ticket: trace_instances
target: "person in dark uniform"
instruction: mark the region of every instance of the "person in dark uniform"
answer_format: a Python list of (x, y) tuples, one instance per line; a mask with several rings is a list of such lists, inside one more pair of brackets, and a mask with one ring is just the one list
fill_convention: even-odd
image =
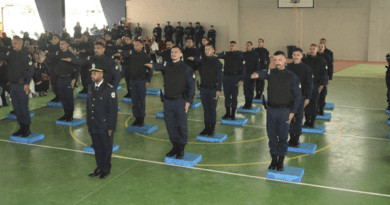
[(89, 65), (92, 67), (98, 65), (100, 68), (105, 70), (104, 79), (105, 82), (112, 85), (116, 90), (118, 86), (121, 79), (121, 76), (117, 66), (114, 61), (114, 56), (110, 57), (109, 57), (104, 54), (105, 50), (104, 44), (100, 42), (95, 43), (94, 53), (95, 51), (95, 56), (89, 56), (86, 58), (78, 58), (74, 57), (70, 58), (64, 58), (61, 60), (67, 61), (80, 66), (85, 65)]
[(324, 53), (328, 54), (332, 59), (332, 64), (334, 64), (334, 61), (333, 52), (326, 47), (327, 43), (327, 40), (324, 38), (323, 37), (320, 41), (320, 44), (324, 44), (325, 48)]
[(299, 138), (302, 133), (302, 124), (304, 108), (309, 104), (312, 94), (313, 85), (312, 70), (310, 67), (301, 61), (303, 56), (301, 48), (295, 48), (293, 51), (293, 62), (287, 65), (287, 69), (291, 71), (296, 74), (300, 81), (302, 97), (297, 111), (293, 119), (290, 124), (290, 129), (289, 131), (290, 135), (290, 139), (288, 142), (288, 146), (294, 147), (298, 147), (300, 146), (299, 142)]
[(212, 26), (211, 24), (210, 29), (207, 34), (208, 41), (212, 44), (215, 49), (216, 41), (216, 29), (215, 31), (213, 24)]
[[(31, 57), (28, 53), (22, 49), (23, 44), (23, 40), (18, 36), (14, 36), (12, 43), (12, 51), (9, 51), (5, 54), (0, 54), (0, 61), (7, 61), (7, 67), (8, 81), (10, 84), (10, 89), (11, 93), (12, 103), (17, 120), (20, 125), (20, 129), (16, 132), (11, 135), (15, 136), (27, 137), (31, 134), (30, 127), (31, 121), (30, 112), (28, 107), (30, 88), (29, 90), (29, 85), (32, 77), (35, 71), (33, 65)], [(9, 48), (4, 47), (5, 50)]]
[(244, 103), (243, 109), (252, 109), (252, 103), (254, 95), (254, 89), (255, 87), (254, 80), (251, 79), (251, 75), (255, 72), (261, 71), (260, 70), (260, 60), (259, 56), (256, 51), (254, 51), (253, 47), (253, 43), (249, 40), (246, 44), (246, 52), (241, 53), (244, 55), (246, 71), (245, 75), (243, 89), (244, 87), (245, 105)]
[(167, 41), (171, 40), (173, 41), (172, 35), (174, 34), (174, 28), (171, 26), (169, 20), (167, 23), (167, 26), (164, 27), (164, 36), (165, 36)]
[(159, 23), (157, 23), (157, 28), (156, 26), (153, 30), (153, 34), (155, 38), (156, 43), (159, 43), (161, 40), (162, 34), (162, 30)]
[(97, 166), (93, 173), (89, 174), (90, 177), (100, 176), (99, 179), (106, 179), (110, 173), (111, 167), (111, 159), (113, 144), (113, 138), (116, 128), (118, 113), (118, 102), (116, 89), (105, 81), (103, 76), (106, 74), (106, 70), (99, 66), (103, 65), (96, 64), (97, 67), (91, 69), (91, 77), (94, 84), (90, 84), (88, 88), (87, 107), (87, 121), (88, 131), (91, 135), (93, 147), (95, 151), (95, 158)]
[(134, 40), (138, 40), (140, 36), (142, 36), (143, 29), (141, 28), (139, 23), (137, 23), (137, 25), (134, 31)]
[(131, 38), (132, 40), (132, 33), (129, 26), (125, 26), (124, 36), (127, 36)]
[(184, 31), (185, 35), (185, 40), (188, 41), (186, 40), (190, 39), (194, 40), (195, 30), (195, 28), (193, 27), (191, 22), (189, 22), (189, 26), (186, 27)]
[(150, 54), (155, 54), (161, 56), (162, 56), (163, 60), (164, 61), (168, 62), (172, 62), (171, 55), (171, 51), (172, 47), (174, 47), (175, 46), (173, 42), (173, 40), (170, 40), (166, 42), (166, 45), (167, 49), (165, 50), (160, 50), (150, 51)]
[[(33, 63), (35, 71), (33, 76), (33, 80), (35, 84), (35, 90), (41, 97), (47, 95), (47, 91), (49, 87), (49, 81), (46, 81), (48, 70), (48, 68), (46, 64), (41, 62), (41, 60), (38, 53), (36, 51), (33, 56)], [(1, 77), (1, 73), (0, 75)]]
[(174, 29), (175, 35), (176, 45), (179, 46), (181, 45), (182, 49), (184, 47), (183, 43), (184, 29), (181, 25), (181, 22), (176, 23), (179, 25)]
[(202, 59), (206, 57), (205, 50), (206, 45), (210, 44), (209, 43), (208, 39), (205, 37), (203, 37), (202, 40), (202, 45), (199, 49), (200, 54), (202, 58)]
[[(51, 81), (52, 89), (55, 95), (55, 98), (50, 101), (52, 102), (60, 102), (60, 93), (58, 85), (58, 76), (55, 70), (58, 69), (58, 61), (54, 60), (50, 61), (49, 59), (48, 64), (49, 70), (49, 74)], [(59, 42), (60, 39), (58, 35), (54, 35), (52, 41), (52, 45), (48, 45), (44, 52), (46, 52), (50, 54), (55, 54), (61, 51), (60, 47)]]
[(333, 77), (333, 62), (332, 57), (327, 54), (324, 52), (325, 48), (325, 46), (324, 44), (320, 44), (318, 47), (318, 53), (317, 55), (325, 59), (325, 60), (327, 64), (326, 68), (327, 74), (327, 83), (324, 87), (319, 96), (318, 105), (319, 109), (318, 110), (318, 114), (323, 116), (324, 114), (324, 109), (326, 104), (325, 99), (326, 101), (327, 89), (327, 88), (331, 81)]
[(196, 21), (195, 34), (195, 46), (198, 48), (200, 48), (201, 43), (203, 36), (204, 38), (205, 31), (204, 27), (199, 24), (201, 23), (197, 22)]
[(74, 98), (73, 89), (75, 85), (76, 79), (78, 79), (80, 71), (80, 66), (75, 66), (68, 62), (60, 60), (66, 58), (72, 58), (76, 56), (68, 50), (69, 42), (63, 39), (60, 43), (61, 52), (54, 54), (47, 54), (43, 52), (41, 53), (49, 59), (55, 59), (58, 63), (58, 67), (56, 72), (59, 77), (58, 85), (60, 90), (61, 103), (62, 103), (64, 111), (64, 115), (57, 120), (64, 121), (69, 122), (73, 121), (74, 103)]
[(267, 113), (267, 132), (269, 140), (270, 153), (272, 158), (271, 164), (268, 169), (273, 170), (277, 167), (277, 171), (283, 171), (284, 169), (283, 162), (288, 149), (287, 138), (288, 136), (290, 123), (297, 112), (301, 101), (300, 79), (291, 71), (285, 68), (286, 59), (285, 54), (281, 51), (274, 52), (274, 56), (276, 68), (259, 71), (252, 75), (252, 79), (267, 79), (268, 83), (267, 94), (268, 92)]
[[(260, 69), (268, 69), (270, 62), (270, 57), (269, 52), (266, 48), (262, 47), (264, 46), (264, 40), (260, 38), (258, 40), (258, 48), (255, 48), (255, 50), (258, 54), (260, 58)], [(256, 79), (256, 94), (255, 99), (261, 99), (264, 89), (264, 80)]]
[[(127, 59), (122, 59), (122, 65), (124, 73), (126, 83), (127, 91), (128, 91), (124, 98), (131, 98), (131, 94), (130, 79), (129, 71), (130, 65), (130, 59), (126, 58)], [(118, 49), (123, 51), (124, 52), (134, 52), (134, 46), (130, 38), (131, 37), (126, 36), (124, 40), (125, 40), (125, 43), (122, 45), (118, 47)]]
[(124, 29), (125, 31), (124, 22), (122, 21), (120, 21), (119, 24), (118, 28), (117, 26), (119, 35), (118, 37), (121, 38), (124, 36)]
[[(390, 111), (390, 54), (389, 52), (386, 56), (386, 59), (388, 63), (388, 66), (384, 66), (388, 69), (386, 71), (386, 75), (385, 79), (387, 88), (388, 88), (387, 93), (387, 97), (388, 107), (385, 109)], [(387, 119), (390, 120), (390, 117)]]
[(315, 128), (315, 120), (317, 115), (318, 109), (318, 103), (319, 95), (327, 83), (326, 65), (326, 61), (321, 57), (317, 55), (318, 49), (316, 44), (312, 44), (310, 47), (310, 53), (311, 54), (301, 60), (306, 64), (312, 69), (313, 75), (313, 89), (311, 99), (309, 103), (305, 108), (305, 122), (303, 127)]
[(111, 29), (112, 36), (112, 40), (116, 41), (116, 39), (117, 41), (119, 37), (120, 39), (119, 30), (120, 29), (118, 29), (116, 24), (114, 22), (113, 27), (112, 31)]
[(193, 61), (188, 59), (190, 57), (200, 57), (200, 54), (198, 50), (194, 47), (194, 43), (192, 39), (188, 39), (186, 44), (186, 48), (183, 51), (183, 55), (184, 63), (185, 63), (194, 70), (192, 71), (197, 74), (196, 71), (197, 64)]
[(235, 114), (237, 107), (237, 100), (238, 92), (239, 88), (244, 80), (246, 69), (244, 57), (241, 52), (237, 51), (237, 43), (234, 41), (230, 41), (230, 52), (223, 52), (214, 56), (219, 58), (224, 59), (224, 67), (223, 86), (225, 101), (226, 114), (221, 119), (229, 119), (236, 120)]
[(109, 33), (105, 34), (105, 38), (104, 38), (106, 43), (106, 47), (107, 46), (113, 47), (115, 44), (112, 40), (112, 33), (111, 32), (107, 32)]
[(63, 33), (61, 35), (61, 39), (70, 39), (70, 34), (67, 32), (66, 28), (63, 28)]
[(81, 30), (82, 29), (79, 22), (77, 22), (75, 27), (74, 28), (74, 33), (73, 37), (76, 39), (77, 38), (81, 38), (82, 37)]
[(143, 127), (145, 123), (144, 124), (145, 112), (145, 108), (146, 90), (150, 84), (151, 79), (153, 75), (153, 71), (151, 70), (147, 73), (145, 68), (145, 64), (151, 63), (151, 59), (149, 55), (142, 50), (143, 46), (142, 42), (140, 40), (136, 40), (134, 44), (134, 53), (131, 49), (130, 52), (124, 51), (119, 54), (124, 58), (130, 58), (130, 64), (129, 71), (127, 72), (131, 79), (130, 84), (132, 95), (132, 101), (133, 105), (132, 110), (133, 114), (136, 119), (130, 126), (134, 126)]
[(217, 113), (216, 111), (218, 99), (221, 91), (223, 80), (222, 68), (222, 64), (219, 59), (214, 56), (215, 51), (213, 45), (206, 45), (205, 51), (206, 53), (206, 57), (201, 59), (197, 57), (189, 57), (189, 60), (192, 60), (198, 64), (199, 64), (198, 69), (200, 74), (201, 80), (200, 89), (201, 99), (204, 110), (204, 121), (205, 127), (203, 131), (198, 135), (202, 135), (214, 136), (215, 132), (215, 128)]
[(164, 62), (164, 64), (145, 64), (150, 68), (152, 68), (158, 71), (165, 71), (164, 80), (164, 117), (170, 140), (173, 145), (172, 150), (165, 155), (171, 157), (177, 154), (176, 159), (182, 159), (184, 156), (184, 149), (188, 139), (187, 115), (190, 104), (192, 103), (195, 92), (194, 80), (195, 76), (192, 69), (183, 62), (181, 60), (183, 55), (180, 47), (174, 46), (172, 49), (172, 63)]
[[(88, 57), (89, 55), (93, 55), (93, 44), (89, 42), (89, 36), (87, 35), (83, 35), (82, 38), (82, 42), (79, 43), (77, 47), (79, 50), (79, 57), (84, 58)], [(87, 94), (89, 85), (92, 81), (91, 80), (89, 69), (90, 69), (88, 65), (83, 65), (81, 68), (80, 72), (81, 80), (83, 88), (79, 93), (82, 94)]]

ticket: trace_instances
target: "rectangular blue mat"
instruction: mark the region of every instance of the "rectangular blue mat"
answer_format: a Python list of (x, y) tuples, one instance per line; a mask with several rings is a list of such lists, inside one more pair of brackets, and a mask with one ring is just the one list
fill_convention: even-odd
[(230, 125), (235, 125), (242, 126), (246, 124), (248, 120), (247, 118), (236, 118), (236, 120), (226, 119), (227, 120), (222, 119), (221, 122), (221, 124)]
[(237, 110), (238, 113), (246, 113), (255, 114), (259, 112), (260, 111), (260, 107), (252, 107), (252, 109), (243, 109), (243, 106), (240, 106)]
[(71, 126), (77, 126), (82, 124), (85, 123), (85, 119), (78, 119), (74, 118), (71, 122), (61, 121), (57, 120), (56, 123), (56, 124), (60, 125)]
[(121, 88), (123, 87), (119, 86), (117, 87), (117, 91), (121, 90)]
[[(94, 154), (95, 152), (94, 148), (91, 147), (91, 144), (90, 144), (82, 149), (84, 150), (82, 151), (92, 153)], [(118, 150), (119, 149), (119, 145), (117, 145), (113, 144), (113, 148), (112, 152), (114, 152)]]
[(385, 110), (386, 114), (390, 114), (390, 113), (389, 109), (388, 111), (386, 107)]
[(47, 106), (51, 107), (55, 107), (62, 108), (63, 106), (61, 102), (49, 102), (48, 101)]
[(268, 170), (267, 173), (267, 178), (294, 182), (301, 182), (302, 178), (304, 174), (304, 168), (292, 167), (288, 166), (284, 166), (284, 171)]
[(325, 131), (325, 126), (316, 125), (315, 128), (302, 128), (302, 132), (307, 133), (312, 133), (323, 134)]
[(310, 154), (314, 154), (315, 150), (316, 150), (317, 146), (316, 144), (306, 143), (300, 143), (300, 146), (298, 148), (292, 147), (288, 147), (288, 150), (286, 151), (291, 152), (301, 153)]
[(159, 118), (164, 118), (164, 111), (159, 111), (161, 112), (156, 113), (156, 117)]
[(190, 104), (190, 108), (196, 108), (200, 106), (201, 104), (202, 103), (198, 101), (194, 101)]
[(122, 101), (123, 102), (130, 102), (131, 103), (132, 102), (132, 98), (124, 98), (123, 96)]
[(388, 124), (389, 126), (390, 124), (390, 120), (387, 120)]
[(200, 99), (201, 97), (200, 93), (196, 94), (197, 99)]
[[(261, 103), (264, 101), (261, 99), (253, 99), (253, 103)], [(266, 99), (265, 97), (266, 103), (268, 101), (267, 97)]]
[(160, 93), (160, 89), (151, 88), (147, 88), (149, 89), (146, 89), (146, 94), (151, 95), (159, 95)]
[(81, 93), (77, 94), (77, 97), (80, 98), (87, 98), (88, 94), (84, 93), (80, 94)]
[(181, 159), (176, 159), (176, 155), (175, 155), (171, 157), (165, 157), (165, 158), (164, 162), (168, 164), (172, 164), (177, 165), (188, 167), (193, 167), (202, 160), (202, 155), (198, 154), (186, 153), (184, 153), (184, 157)]
[(130, 126), (126, 128), (127, 132), (134, 133), (138, 133), (147, 135), (152, 133), (156, 131), (157, 131), (158, 127), (157, 125), (152, 125), (146, 124), (142, 127), (134, 126)]
[[(8, 114), (7, 113), (6, 118), (11, 119), (17, 120), (16, 119), (18, 118), (13, 114)], [(34, 117), (35, 115), (35, 114), (30, 112), (30, 117)]]
[(220, 143), (226, 140), (227, 138), (227, 134), (225, 134), (215, 133), (215, 135), (211, 137), (212, 136), (202, 135), (198, 135), (196, 139), (196, 140), (201, 141), (217, 143)]
[(120, 106), (118, 106), (118, 110), (120, 110)]
[(316, 119), (319, 120), (331, 120), (332, 115), (330, 114), (332, 113), (324, 113), (323, 117), (322, 115), (318, 115), (317, 113)]
[(333, 103), (326, 103), (324, 109), (327, 110), (334, 110), (335, 104)]
[(28, 137), (24, 138), (20, 136), (12, 136), (11, 134), (10, 139), (10, 141), (25, 143), (29, 144), (37, 141), (45, 139), (44, 138), (44, 134), (36, 133), (31, 133)]

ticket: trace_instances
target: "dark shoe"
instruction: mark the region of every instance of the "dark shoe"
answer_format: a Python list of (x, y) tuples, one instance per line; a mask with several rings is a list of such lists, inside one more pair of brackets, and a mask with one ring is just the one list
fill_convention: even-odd
[(288, 146), (291, 147), (293, 146), (294, 136), (296, 136), (292, 133), (290, 133), (290, 138), (288, 142)]
[(231, 117), (230, 114), (230, 107), (228, 108), (226, 108), (226, 113), (223, 117), (222, 115), (222, 119), (226, 119), (225, 120), (230, 118)]
[(285, 156), (278, 156), (277, 167), (277, 171), (284, 171), (284, 165), (283, 164)]
[(131, 95), (129, 91), (124, 97), (125, 98), (131, 98)]
[(215, 134), (215, 124), (208, 123), (210, 124), (207, 125), (209, 125), (209, 129), (208, 136), (213, 137)]
[(315, 122), (316, 116), (312, 116), (311, 115), (310, 120), (309, 128), (315, 128)]
[(294, 134), (294, 136), (293, 147), (298, 148), (300, 147), (299, 138), (300, 136), (296, 134)]
[(100, 175), (99, 179), (104, 179), (108, 177), (110, 173), (106, 171), (102, 171), (102, 173)]
[(14, 110), (9, 113), (15, 115), (16, 114)]
[(185, 145), (183, 144), (178, 144), (178, 149), (176, 159), (182, 159), (184, 156), (184, 151)]
[(256, 92), (256, 95), (254, 99), (261, 99), (262, 96), (262, 92)]
[(52, 102), (60, 102), (60, 98), (61, 97), (57, 96), (50, 101)]
[(242, 108), (245, 109), (247, 109), (248, 103), (248, 101), (246, 97), (245, 99), (245, 103)]
[(248, 99), (248, 102), (247, 109), (252, 109), (253, 108), (252, 105), (253, 99)]
[(322, 109), (320, 108), (318, 112), (318, 115), (324, 116), (324, 109)]
[(57, 120), (62, 121), (66, 120), (68, 115), (69, 115), (67, 110), (64, 110), (64, 115)]
[(89, 174), (88, 176), (90, 177), (94, 177), (98, 176), (103, 172), (100, 170), (95, 169), (94, 172)]
[(139, 117), (139, 120), (138, 127), (143, 127), (145, 125), (144, 121), (144, 117)]
[(15, 133), (11, 134), (14, 136), (18, 136), (22, 135), (23, 131), (23, 126), (21, 123), (20, 126), (19, 131), (18, 129)]
[(305, 123), (303, 124), (303, 128), (308, 128), (310, 124), (310, 116), (306, 116), (305, 114)]
[(78, 93), (80, 94), (87, 94), (88, 92), (88, 91), (83, 89), (83, 90)]
[(133, 126), (138, 126), (140, 120), (139, 117), (136, 117), (136, 120), (130, 125)]
[(171, 157), (175, 155), (177, 153), (178, 147), (178, 143), (173, 142), (172, 145), (173, 143), (173, 149), (172, 147), (171, 151), (166, 154), (167, 157)]
[(31, 133), (30, 129), (30, 125), (27, 125), (23, 124), (23, 132), (21, 136), (22, 137), (28, 137)]
[(203, 136), (207, 134), (208, 134), (209, 130), (209, 124), (208, 123), (204, 123), (205, 125), (205, 127), (203, 131), (198, 135)]
[(230, 117), (232, 120), (236, 120), (235, 113), (237, 108), (232, 108), (231, 115), (231, 117)]
[(275, 155), (271, 154), (272, 160), (270, 166), (267, 168), (270, 170), (275, 170), (275, 169), (277, 166), (277, 155)]
[(66, 120), (66, 122), (72, 122), (73, 120), (73, 110), (68, 110), (68, 114)]

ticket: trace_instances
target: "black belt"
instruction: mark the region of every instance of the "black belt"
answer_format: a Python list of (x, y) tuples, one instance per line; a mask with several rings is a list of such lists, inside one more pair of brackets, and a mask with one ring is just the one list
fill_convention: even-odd
[(146, 78), (144, 77), (137, 77), (133, 78), (129, 78), (132, 80), (146, 80)]
[(12, 80), (11, 79), (10, 84), (24, 84), (25, 82), (24, 78), (18, 78), (20, 79)]
[(182, 93), (181, 95), (171, 96), (164, 95), (164, 99), (171, 100), (177, 100), (184, 99), (184, 97)]
[(235, 73), (228, 72), (224, 72), (224, 75), (229, 76), (241, 76), (239, 72), (233, 72)]
[(208, 85), (202, 85), (201, 83), (200, 87), (202, 88), (206, 88), (213, 89), (217, 88), (217, 84), (215, 83)]
[(276, 108), (290, 108), (293, 106), (290, 104), (274, 104), (267, 102), (267, 104), (269, 107)]

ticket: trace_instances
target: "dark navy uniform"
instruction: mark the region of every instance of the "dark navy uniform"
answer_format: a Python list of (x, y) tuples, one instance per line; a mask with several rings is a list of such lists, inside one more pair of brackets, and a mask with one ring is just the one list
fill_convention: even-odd
[[(268, 71), (263, 70), (258, 72), (260, 80), (268, 79), (268, 86), (267, 91), (268, 95), (267, 110), (267, 132), (269, 140), (270, 153), (274, 162), (277, 162), (278, 171), (283, 171), (283, 163), (284, 157), (287, 153), (288, 144), (287, 143), (287, 139), (289, 131), (289, 117), (290, 113), (297, 114), (301, 99), (301, 92), (299, 78), (294, 73), (287, 69), (280, 70), (276, 68), (274, 69), (268, 69)], [(275, 167), (272, 163), (269, 169), (274, 169)]]
[[(261, 48), (257, 47), (259, 48), (255, 48), (255, 50), (258, 54), (260, 58), (260, 64), (261, 68), (259, 69), (267, 69), (269, 68), (270, 60), (270, 56), (269, 51), (265, 48), (263, 47)], [(256, 82), (256, 94), (255, 99), (260, 99), (263, 93), (264, 89), (264, 80), (257, 79)]]
[[(328, 83), (328, 80), (332, 80), (333, 74), (333, 69), (334, 71), (333, 65), (333, 61), (332, 57), (325, 53), (319, 54), (321, 53), (317, 53), (317, 55), (324, 58), (327, 64), (326, 68), (327, 78), (326, 78)], [(319, 95), (318, 107), (319, 107), (318, 111), (319, 115), (324, 115), (324, 109), (326, 102), (325, 103), (327, 92), (327, 83)]]
[(174, 30), (173, 26), (169, 25), (168, 27), (168, 25), (164, 27), (164, 36), (166, 37), (166, 41), (173, 40), (172, 35), (174, 34)]
[[(116, 128), (118, 112), (118, 102), (116, 90), (114, 87), (108, 84), (103, 80), (99, 86), (96, 85), (96, 83), (90, 84), (88, 88), (87, 107), (87, 122), (88, 130), (91, 136), (92, 140), (93, 147), (95, 151), (95, 157), (97, 165), (97, 170), (103, 171), (109, 173), (111, 168), (111, 157), (113, 145), (113, 138)], [(109, 130), (113, 131), (111, 136), (109, 136)]]
[(327, 48), (325, 47), (324, 53), (328, 54), (331, 58), (332, 60), (332, 65), (334, 62), (333, 52)]
[[(122, 59), (122, 66), (125, 79), (126, 83), (127, 91), (129, 92), (123, 97), (127, 98), (131, 98), (131, 94), (130, 79), (129, 71), (130, 65), (130, 59), (128, 58), (124, 59)], [(126, 43), (121, 46), (117, 48), (123, 51), (130, 52), (130, 51), (134, 52), (134, 46), (132, 43), (128, 44), (126, 44)]]
[(195, 61), (192, 61), (187, 58), (191, 57), (195, 57), (199, 58), (200, 56), (200, 54), (198, 50), (194, 47), (190, 48), (186, 47), (183, 51), (183, 55), (184, 63), (185, 63), (190, 67), (192, 68), (195, 73), (196, 69), (197, 66)]
[(28, 52), (27, 52), (22, 49), (18, 51), (9, 51), (5, 54), (0, 54), (0, 61), (7, 61), (7, 77), (10, 84), (10, 89), (11, 93), (12, 103), (18, 123), (20, 124), (20, 129), (15, 133), (12, 134), (15, 136), (19, 136), (26, 137), (31, 134), (29, 127), (31, 123), (30, 112), (28, 106), (29, 99), (29, 95), (25, 93), (24, 88), (25, 85), (29, 85), (32, 77), (35, 71), (32, 62), (31, 57)]
[(303, 126), (304, 127), (309, 127), (314, 128), (315, 125), (314, 125), (318, 109), (319, 89), (321, 85), (325, 87), (327, 83), (326, 65), (326, 61), (321, 57), (317, 55), (314, 57), (308, 56), (302, 59), (302, 61), (306, 64), (312, 69), (313, 73), (313, 86), (312, 97), (309, 104), (306, 106), (305, 111), (305, 118), (306, 120)]
[(184, 29), (182, 26), (178, 26), (174, 29), (175, 35), (176, 45), (182, 47), (182, 48), (184, 47), (183, 43)]
[[(58, 85), (58, 76), (55, 71), (57, 68), (58, 70), (58, 60), (54, 60), (50, 61), (50, 60), (46, 63), (48, 63), (50, 79), (53, 91), (56, 96), (55, 99), (51, 100), (54, 102), (59, 102), (60, 100), (60, 93)], [(55, 44), (57, 45), (48, 45), (45, 51), (46, 52), (50, 54), (54, 54), (54, 55), (61, 51), (60, 47), (60, 43)]]
[[(207, 34), (208, 42), (209, 40), (210, 44), (212, 44), (214, 47), (215, 49), (216, 39), (216, 30), (214, 29), (210, 29)], [(211, 37), (211, 41), (210, 39)]]
[(387, 68), (386, 73), (386, 78), (385, 76), (386, 83), (387, 89), (388, 87), (387, 93), (387, 97), (388, 107), (386, 109), (390, 111), (390, 54), (387, 54), (386, 57), (387, 61), (389, 65), (385, 67)]
[(165, 61), (166, 62), (172, 62), (171, 55), (171, 49), (166, 49), (168, 50), (156, 50), (155, 53), (157, 55), (162, 56), (163, 62)]
[(245, 76), (243, 84), (243, 88), (245, 97), (245, 105), (242, 107), (245, 109), (251, 109), (252, 107), (252, 103), (254, 96), (253, 92), (254, 92), (255, 85), (254, 80), (251, 79), (251, 75), (255, 72), (261, 71), (260, 70), (260, 59), (258, 53), (253, 50), (250, 51), (241, 53), (244, 55), (246, 71)]
[(134, 39), (137, 40), (141, 35), (142, 37), (142, 31), (143, 31), (141, 27), (138, 28), (137, 26), (134, 31)]
[(204, 27), (199, 25), (200, 26), (196, 26), (195, 29), (195, 45), (197, 48), (201, 48), (200, 47), (202, 44), (202, 39), (205, 33), (205, 31)]
[(182, 61), (175, 62), (170, 63), (164, 62), (164, 64), (153, 64), (153, 68), (158, 71), (162, 71), (165, 73), (164, 78), (164, 117), (170, 140), (174, 147), (166, 156), (173, 156), (177, 153), (177, 158), (184, 157), (184, 148), (188, 140), (187, 114), (185, 110), (186, 103), (192, 103), (195, 92), (194, 80), (195, 76), (192, 69)]
[[(158, 44), (161, 40), (162, 34), (162, 30), (161, 27), (155, 27), (153, 30), (153, 34), (155, 38), (155, 40)], [(157, 35), (155, 34), (156, 32), (157, 34)]]
[(184, 31), (185, 35), (186, 35), (185, 40), (188, 41), (186, 40), (190, 39), (194, 40), (195, 30), (195, 28), (191, 26), (192, 27), (187, 26)]
[(222, 90), (223, 79), (222, 68), (222, 64), (219, 59), (212, 56), (213, 57), (208, 57), (200, 59), (195, 57), (194, 60), (198, 65), (198, 69), (200, 74), (201, 79), (200, 90), (201, 99), (204, 110), (204, 117), (205, 129), (199, 135), (206, 135), (213, 136), (215, 133), (215, 127), (217, 114), (216, 111), (218, 100), (216, 97), (216, 93), (217, 91), (221, 92)]
[(200, 54), (202, 59), (205, 58), (206, 58), (205, 50), (205, 46), (202, 44), (203, 45), (199, 48), (199, 52)]
[(150, 83), (153, 73), (153, 71), (149, 69), (149, 72), (145, 72), (147, 67), (144, 64), (151, 63), (151, 59), (149, 55), (141, 50), (140, 52), (130, 50), (129, 52), (121, 52), (121, 55), (125, 58), (130, 58), (130, 65), (128, 73), (131, 80), (129, 84), (131, 88), (132, 94), (132, 101), (133, 105), (132, 110), (134, 117), (136, 117), (136, 121), (131, 126), (136, 126), (143, 127), (144, 123), (145, 111), (146, 87), (145, 86), (146, 82)]
[(298, 147), (299, 147), (299, 136), (301, 135), (302, 131), (302, 124), (304, 108), (304, 103), (306, 99), (307, 99), (311, 100), (313, 85), (312, 70), (309, 66), (302, 62), (298, 64), (292, 63), (291, 63), (287, 65), (287, 69), (293, 72), (300, 79), (301, 91), (302, 96), (301, 99), (297, 112), (292, 120), (290, 124), (290, 132), (289, 130), (290, 135), (289, 146)]
[(64, 61), (60, 59), (67, 58), (75, 58), (74, 54), (67, 49), (65, 52), (61, 51), (54, 54), (46, 54), (47, 58), (51, 60), (55, 60), (58, 62), (58, 66), (55, 72), (59, 78), (58, 85), (60, 92), (61, 103), (62, 103), (64, 109), (65, 115), (58, 120), (65, 120), (69, 122), (73, 120), (74, 104), (74, 98), (73, 89), (71, 85), (72, 80), (78, 79), (80, 71), (80, 66), (75, 66), (69, 62)]
[[(87, 65), (83, 65), (85, 66), (82, 66), (80, 72), (81, 80), (83, 87), (82, 91), (79, 92), (81, 93), (87, 93), (88, 87), (91, 82), (92, 82), (91, 77), (89, 70), (91, 68)], [(78, 45), (78, 49), (81, 50), (85, 50), (85, 52), (81, 52), (79, 53), (79, 57), (84, 58), (88, 57), (90, 55), (94, 55), (94, 52), (91, 52), (94, 48), (93, 44), (89, 42), (80, 42)]]
[[(246, 70), (245, 61), (244, 57), (240, 51), (236, 51), (232, 52), (225, 52), (218, 54), (218, 58), (224, 59), (224, 68), (223, 87), (225, 99), (226, 114), (221, 118), (225, 119), (232, 118), (234, 121), (235, 117), (235, 112), (237, 108), (238, 85), (239, 81), (244, 81)], [(230, 113), (230, 108), (232, 110)]]

